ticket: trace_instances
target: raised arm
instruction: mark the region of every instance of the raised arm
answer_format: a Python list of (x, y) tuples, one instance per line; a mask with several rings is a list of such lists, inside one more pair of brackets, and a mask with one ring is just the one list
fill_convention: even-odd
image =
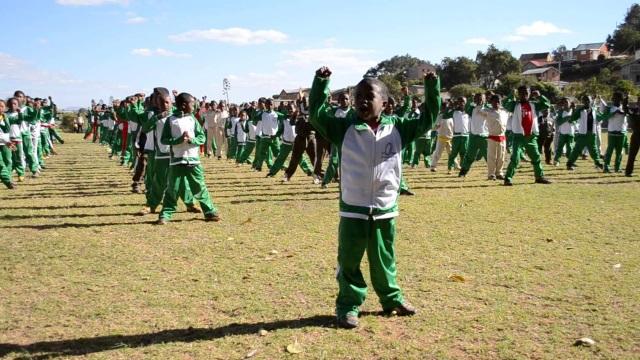
[(330, 95), (329, 86), (329, 78), (331, 74), (330, 68), (324, 67), (317, 70), (311, 89), (309, 97), (309, 120), (311, 124), (319, 134), (334, 144), (340, 144), (347, 126), (346, 122), (336, 120), (328, 105), (327, 100)]
[(441, 102), (440, 89), (440, 81), (435, 73), (430, 72), (426, 74), (424, 79), (425, 99), (424, 106), (419, 117), (418, 118), (400, 119), (399, 129), (403, 144), (408, 144), (412, 141), (432, 128), (440, 111)]

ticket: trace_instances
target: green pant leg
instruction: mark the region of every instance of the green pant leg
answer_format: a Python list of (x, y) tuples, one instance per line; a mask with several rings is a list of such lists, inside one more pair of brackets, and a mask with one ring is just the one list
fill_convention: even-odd
[(473, 134), (469, 136), (468, 147), (462, 161), (461, 166), (461, 170), (468, 171), (475, 160), (478, 154), (479, 148), (479, 144), (478, 140), (479, 136)]
[(111, 156), (117, 155), (117, 154), (121, 152), (122, 146), (122, 131), (117, 131), (115, 134), (112, 144)]
[(205, 183), (203, 166), (199, 164), (198, 166), (186, 168), (185, 177), (186, 178), (193, 196), (199, 203), (205, 215), (217, 213), (217, 210), (211, 198)]
[(510, 162), (507, 168), (505, 176), (505, 180), (512, 181), (516, 170), (519, 165), (522, 154), (522, 149), (524, 145), (524, 136), (520, 134), (515, 134), (515, 132), (512, 136), (512, 152)]
[(236, 148), (236, 150), (234, 158), (236, 161), (236, 163), (241, 163), (241, 161), (244, 151), (246, 144), (244, 143), (237, 143)]
[(467, 138), (462, 136), (454, 136), (452, 140), (452, 149), (450, 155), (449, 153), (448, 165), (448, 169), (450, 170), (454, 168), (456, 157), (459, 155), (464, 156), (463, 152), (464, 144)]
[(411, 165), (415, 166), (419, 164), (419, 160), (421, 155), (425, 152), (425, 148), (427, 144), (427, 139), (425, 138), (418, 138), (415, 142), (415, 146), (413, 154), (412, 153)]
[(153, 190), (154, 192), (153, 183), (153, 178), (155, 174), (155, 156), (154, 152), (146, 152), (147, 161), (145, 171), (144, 177), (145, 191), (146, 205), (150, 206), (151, 201), (154, 197)]
[(155, 208), (161, 204), (167, 187), (167, 183), (169, 166), (169, 159), (153, 159), (153, 167), (152, 190), (151, 194), (152, 196), (148, 198), (148, 207)]
[(284, 164), (288, 157), (292, 149), (293, 145), (291, 144), (283, 143), (281, 146), (280, 151), (278, 156), (271, 167), (270, 166), (269, 175), (273, 176), (277, 174), (283, 168)]
[(35, 174), (37, 171), (37, 161), (34, 157), (33, 150), (30, 133), (22, 133), (23, 152), (26, 162), (26, 164), (30, 171)]
[(163, 205), (162, 209), (159, 215), (159, 219), (170, 219), (175, 212), (177, 207), (177, 200), (181, 193), (184, 193), (186, 180), (184, 175), (183, 166), (169, 166), (167, 181), (167, 186), (164, 194)]
[(403, 151), (403, 163), (406, 164), (411, 164), (412, 160), (415, 150), (416, 144), (415, 146), (415, 141), (410, 142)]
[(280, 142), (278, 138), (271, 137), (273, 138), (270, 138), (267, 144), (268, 144), (268, 150), (266, 154), (265, 160), (268, 168), (272, 168), (274, 161), (278, 156), (280, 151)]
[(243, 163), (247, 162), (251, 163), (252, 160), (250, 156), (254, 149), (256, 144), (254, 141), (251, 141), (247, 142), (242, 153), (240, 162)]
[(8, 147), (4, 145), (0, 145), (0, 181), (5, 185), (9, 185), (12, 181), (12, 156), (11, 151)]
[[(554, 162), (558, 162), (563, 153), (563, 151), (564, 147), (567, 142), (568, 136), (564, 134), (560, 134), (558, 140), (558, 144), (554, 157)], [(570, 159), (572, 153), (567, 151), (567, 157)]]
[(410, 190), (409, 186), (404, 177), (403, 175), (400, 180), (400, 184), (399, 186), (401, 191), (408, 191)]
[(56, 128), (50, 128), (50, 133), (59, 143), (63, 144), (64, 142), (63, 138), (60, 135), (57, 131)]
[[(582, 149), (586, 146), (588, 146), (589, 140), (587, 135), (581, 134), (575, 135), (575, 145), (570, 153), (567, 154), (567, 166), (572, 166), (576, 161), (580, 155)], [(561, 138), (559, 138), (558, 147), (555, 154), (554, 158), (554, 162), (557, 162), (560, 156), (559, 154), (562, 152), (562, 147), (560, 146), (561, 142)]]
[(597, 139), (596, 134), (588, 134), (584, 135), (585, 139), (585, 145), (579, 147), (575, 147), (581, 149), (586, 146), (593, 161), (596, 166), (602, 166), (599, 149), (597, 147)]
[(628, 137), (626, 133), (624, 133), (623, 136), (623, 145), (624, 153), (627, 154), (628, 154), (630, 149), (630, 145)]
[(338, 148), (332, 144), (331, 146), (331, 150), (328, 164), (322, 183), (325, 185), (330, 183), (336, 177), (337, 173), (339, 160), (338, 153)]
[(234, 158), (236, 149), (237, 143), (236, 139), (232, 137), (227, 137), (227, 141), (228, 147), (226, 157), (228, 159), (232, 159)]
[(360, 264), (365, 252), (371, 230), (369, 223), (370, 220), (356, 219), (341, 217), (339, 222), (338, 247), (338, 259), (337, 280), (339, 288), (338, 295), (336, 301), (336, 312), (338, 316), (343, 316), (350, 312), (357, 315), (360, 307), (363, 303), (366, 297), (367, 291), (367, 286), (360, 268)]
[(37, 153), (39, 167), (40, 167), (44, 168), (45, 164), (44, 163), (44, 145), (42, 141), (42, 134), (38, 134), (37, 139), (37, 148), (36, 155)]
[(622, 158), (622, 154), (624, 138), (618, 134), (608, 134), (608, 144), (605, 156), (605, 169), (609, 169), (612, 156), (615, 151), (616, 158), (614, 166), (616, 171), (619, 171)]
[(395, 253), (396, 229), (396, 219), (393, 218), (370, 221), (371, 228), (368, 239), (367, 252), (372, 285), (378, 297), (383, 310), (390, 310), (402, 304), (404, 300), (401, 289), (397, 283), (396, 258)]
[(540, 179), (540, 178), (544, 177), (544, 172), (541, 163), (541, 158), (537, 142), (537, 135), (530, 135), (525, 138), (525, 149), (529, 157), (534, 170), (534, 174), (536, 179)]
[(427, 168), (431, 167), (431, 158), (432, 150), (431, 152), (432, 145), (432, 141), (430, 138), (426, 138), (428, 139), (425, 139), (425, 146), (423, 150), (423, 161), (425, 165), (426, 169)]
[(25, 170), (23, 162), (24, 154), (24, 148), (22, 142), (18, 142), (17, 144), (16, 142), (16, 149), (17, 150), (13, 151), (12, 158), (13, 170), (15, 170), (18, 176), (22, 177), (23, 175), (24, 177)]
[(299, 167), (304, 171), (306, 175), (311, 176), (313, 173), (314, 168), (309, 158), (306, 153), (302, 156)]
[(258, 169), (262, 166), (263, 158), (263, 154), (264, 140), (266, 140), (259, 136), (256, 140), (255, 157), (254, 162), (253, 160), (252, 166), (257, 169)]

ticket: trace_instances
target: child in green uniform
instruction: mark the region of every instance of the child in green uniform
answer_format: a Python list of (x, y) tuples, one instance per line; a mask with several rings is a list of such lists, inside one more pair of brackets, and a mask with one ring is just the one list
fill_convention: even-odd
[(621, 92), (615, 92), (612, 97), (612, 101), (613, 105), (609, 107), (606, 116), (608, 119), (608, 143), (604, 160), (604, 172), (609, 174), (611, 160), (614, 150), (616, 157), (614, 167), (615, 172), (621, 172), (622, 152), (625, 147), (627, 129), (628, 125), (627, 118), (628, 104), (623, 104), (623, 99), (625, 103), (629, 100), (624, 100)]
[[(577, 108), (573, 107), (570, 121), (576, 123), (578, 128), (576, 139), (576, 143), (568, 157), (567, 166), (567, 170), (574, 170), (575, 163), (585, 147), (587, 148), (590, 155), (593, 160), (596, 167), (603, 169), (603, 166), (600, 160), (600, 152), (597, 145), (597, 133), (598, 125), (603, 119), (603, 115), (599, 113), (590, 96), (584, 95), (582, 99), (583, 106)], [(562, 148), (559, 146), (557, 151), (561, 152)]]
[(9, 189), (13, 189), (15, 186), (12, 180), (12, 174), (13, 170), (12, 165), (12, 151), (16, 149), (11, 139), (11, 125), (5, 114), (6, 108), (6, 104), (4, 100), (0, 100), (0, 181)]
[(219, 221), (220, 217), (211, 199), (204, 180), (204, 171), (199, 158), (199, 146), (205, 143), (205, 137), (203, 129), (192, 114), (195, 98), (187, 93), (181, 93), (176, 98), (176, 110), (173, 115), (166, 120), (162, 131), (161, 142), (166, 145), (170, 145), (170, 151), (171, 155), (167, 183), (167, 189), (164, 195), (163, 207), (160, 213), (157, 224), (162, 225), (167, 223), (176, 210), (178, 196), (184, 199), (188, 185), (195, 198), (200, 203), (206, 221)]
[(339, 286), (336, 307), (338, 326), (345, 328), (358, 327), (359, 306), (364, 302), (367, 288), (359, 266), (363, 256), (367, 250), (372, 282), (384, 311), (391, 314), (412, 315), (417, 312), (404, 298), (396, 280), (395, 250), (397, 205), (402, 169), (402, 150), (417, 137), (432, 127), (438, 113), (440, 104), (440, 90), (438, 78), (432, 72), (425, 76), (426, 108), (420, 118), (414, 119), (381, 114), (386, 95), (386, 87), (377, 79), (365, 78), (356, 86), (355, 112), (344, 119), (336, 119), (333, 111), (326, 101), (329, 95), (329, 78), (331, 71), (323, 66), (316, 73), (310, 96), (310, 121), (317, 131), (338, 147), (340, 154), (341, 184), (340, 191), (340, 213), (337, 278)]

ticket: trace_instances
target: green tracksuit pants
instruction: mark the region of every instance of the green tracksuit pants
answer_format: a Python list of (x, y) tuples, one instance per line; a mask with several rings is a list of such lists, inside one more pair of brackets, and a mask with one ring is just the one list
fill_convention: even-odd
[(26, 165), (30, 171), (34, 174), (38, 171), (38, 163), (37, 158), (34, 157), (33, 144), (32, 146), (31, 134), (28, 132), (22, 132), (22, 138), (23, 154)]
[(235, 154), (233, 158), (236, 160), (236, 163), (241, 163), (241, 159), (244, 152), (245, 146), (246, 148), (246, 143), (240, 143), (236, 142), (236, 147)]
[(582, 152), (582, 149), (587, 148), (596, 166), (601, 166), (600, 156), (600, 152), (597, 146), (597, 139), (595, 133), (589, 133), (587, 134), (577, 134), (575, 137), (575, 145), (572, 150), (570, 154), (567, 162), (567, 166), (572, 166), (576, 161)]
[(538, 147), (537, 140), (537, 135), (532, 134), (527, 136), (520, 134), (514, 134), (512, 136), (513, 141), (511, 159), (506, 174), (505, 179), (511, 182), (520, 162), (523, 152), (526, 152), (530, 159), (534, 170), (534, 174), (536, 179), (542, 178), (544, 175), (543, 169), (541, 165), (541, 158)]
[(15, 170), (18, 176), (24, 176), (25, 170), (24, 163), (23, 165), (24, 153), (24, 147), (22, 143), (23, 142), (20, 142), (16, 143), (16, 149), (12, 154), (12, 166), (13, 170)]
[[(270, 168), (269, 175), (274, 176), (281, 170), (285, 169), (289, 166), (286, 163), (286, 161), (293, 148), (293, 144), (282, 143), (279, 150), (278, 157), (275, 159), (273, 164)], [(307, 157), (303, 156), (300, 162), (299, 166), (308, 176), (313, 172), (313, 168)]]
[(250, 155), (252, 153), (256, 146), (256, 142), (254, 141), (247, 141), (242, 152), (241, 156), (239, 160), (240, 163), (252, 163), (253, 160)]
[(8, 185), (13, 181), (11, 181), (13, 169), (12, 164), (13, 163), (12, 156), (12, 152), (7, 146), (3, 145), (0, 148), (0, 180), (4, 185)]
[(343, 316), (349, 313), (357, 314), (367, 295), (367, 286), (360, 268), (360, 264), (366, 250), (370, 271), (371, 281), (374, 289), (384, 310), (389, 310), (403, 303), (403, 295), (396, 279), (396, 260), (395, 256), (396, 222), (395, 218), (375, 220), (366, 220), (341, 217), (339, 225), (338, 254), (338, 263), (337, 278), (339, 290), (336, 302), (336, 312), (338, 316)]
[(461, 160), (465, 160), (464, 159), (468, 146), (469, 138), (468, 136), (454, 136), (452, 140), (452, 148), (451, 153), (448, 160), (448, 169), (450, 170), (454, 168), (455, 160), (459, 155)]
[(419, 164), (420, 156), (423, 156), (424, 163), (427, 168), (431, 166), (431, 138), (418, 138), (415, 142), (415, 149), (412, 156), (412, 160), (411, 165), (416, 166)]
[(256, 153), (255, 168), (259, 171), (261, 171), (263, 162), (266, 162), (268, 167), (271, 168), (273, 165), (273, 156), (277, 156), (279, 153), (279, 140), (275, 137), (261, 137), (258, 143), (258, 148), (256, 149)]
[(463, 160), (461, 164), (461, 171), (468, 172), (471, 166), (476, 159), (482, 158), (487, 159), (487, 137), (479, 135), (471, 134), (470, 133), (469, 138), (468, 146)]
[[(572, 154), (574, 146), (574, 136), (566, 134), (560, 134), (558, 140), (558, 145), (555, 151), (554, 162), (558, 162), (563, 153), (563, 150), (566, 144), (566, 156), (568, 157)], [(582, 148), (579, 149), (582, 150)]]
[(177, 207), (177, 201), (179, 197), (185, 199), (190, 188), (193, 196), (199, 203), (205, 215), (214, 214), (218, 212), (211, 199), (204, 180), (204, 171), (202, 166), (199, 164), (194, 166), (178, 165), (169, 166), (166, 189), (163, 202), (163, 207), (158, 218), (166, 219), (170, 219), (175, 212)]
[(620, 171), (621, 167), (622, 157), (622, 152), (624, 148), (624, 144), (626, 136), (626, 133), (622, 133), (616, 132), (615, 133), (609, 132), (608, 135), (608, 143), (605, 155), (604, 162), (604, 167), (605, 171), (609, 171), (612, 156), (615, 150), (616, 159), (615, 159), (614, 168), (616, 172)]
[[(150, 208), (156, 208), (162, 204), (165, 193), (167, 189), (167, 183), (170, 159), (168, 158), (163, 158), (157, 159), (150, 155), (147, 161), (147, 167), (145, 176), (149, 176), (148, 181), (145, 177), (145, 181), (147, 204)], [(186, 206), (189, 207), (193, 205), (194, 201), (193, 193), (191, 191), (188, 184), (185, 184), (186, 190), (180, 196)]]
[(403, 163), (406, 164), (410, 164), (412, 160), (416, 145), (415, 146), (415, 141), (413, 141), (407, 145), (403, 151)]
[(116, 130), (113, 140), (111, 144), (111, 156), (115, 155), (120, 154), (120, 157), (122, 157), (122, 131), (120, 130)]
[(227, 137), (228, 150), (227, 151), (227, 159), (235, 159), (236, 152), (237, 148), (237, 141), (238, 140), (233, 137)]
[[(324, 186), (332, 182), (337, 175), (339, 163), (338, 148), (332, 144), (330, 154), (329, 160), (322, 183)], [(302, 161), (301, 164), (302, 166)]]

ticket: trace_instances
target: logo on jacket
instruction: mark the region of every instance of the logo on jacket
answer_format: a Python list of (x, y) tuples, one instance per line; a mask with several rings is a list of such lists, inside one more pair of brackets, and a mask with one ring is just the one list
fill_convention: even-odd
[(388, 142), (385, 147), (383, 152), (382, 153), (382, 157), (385, 161), (386, 160), (396, 155), (396, 153), (393, 148), (393, 144), (390, 142)]

